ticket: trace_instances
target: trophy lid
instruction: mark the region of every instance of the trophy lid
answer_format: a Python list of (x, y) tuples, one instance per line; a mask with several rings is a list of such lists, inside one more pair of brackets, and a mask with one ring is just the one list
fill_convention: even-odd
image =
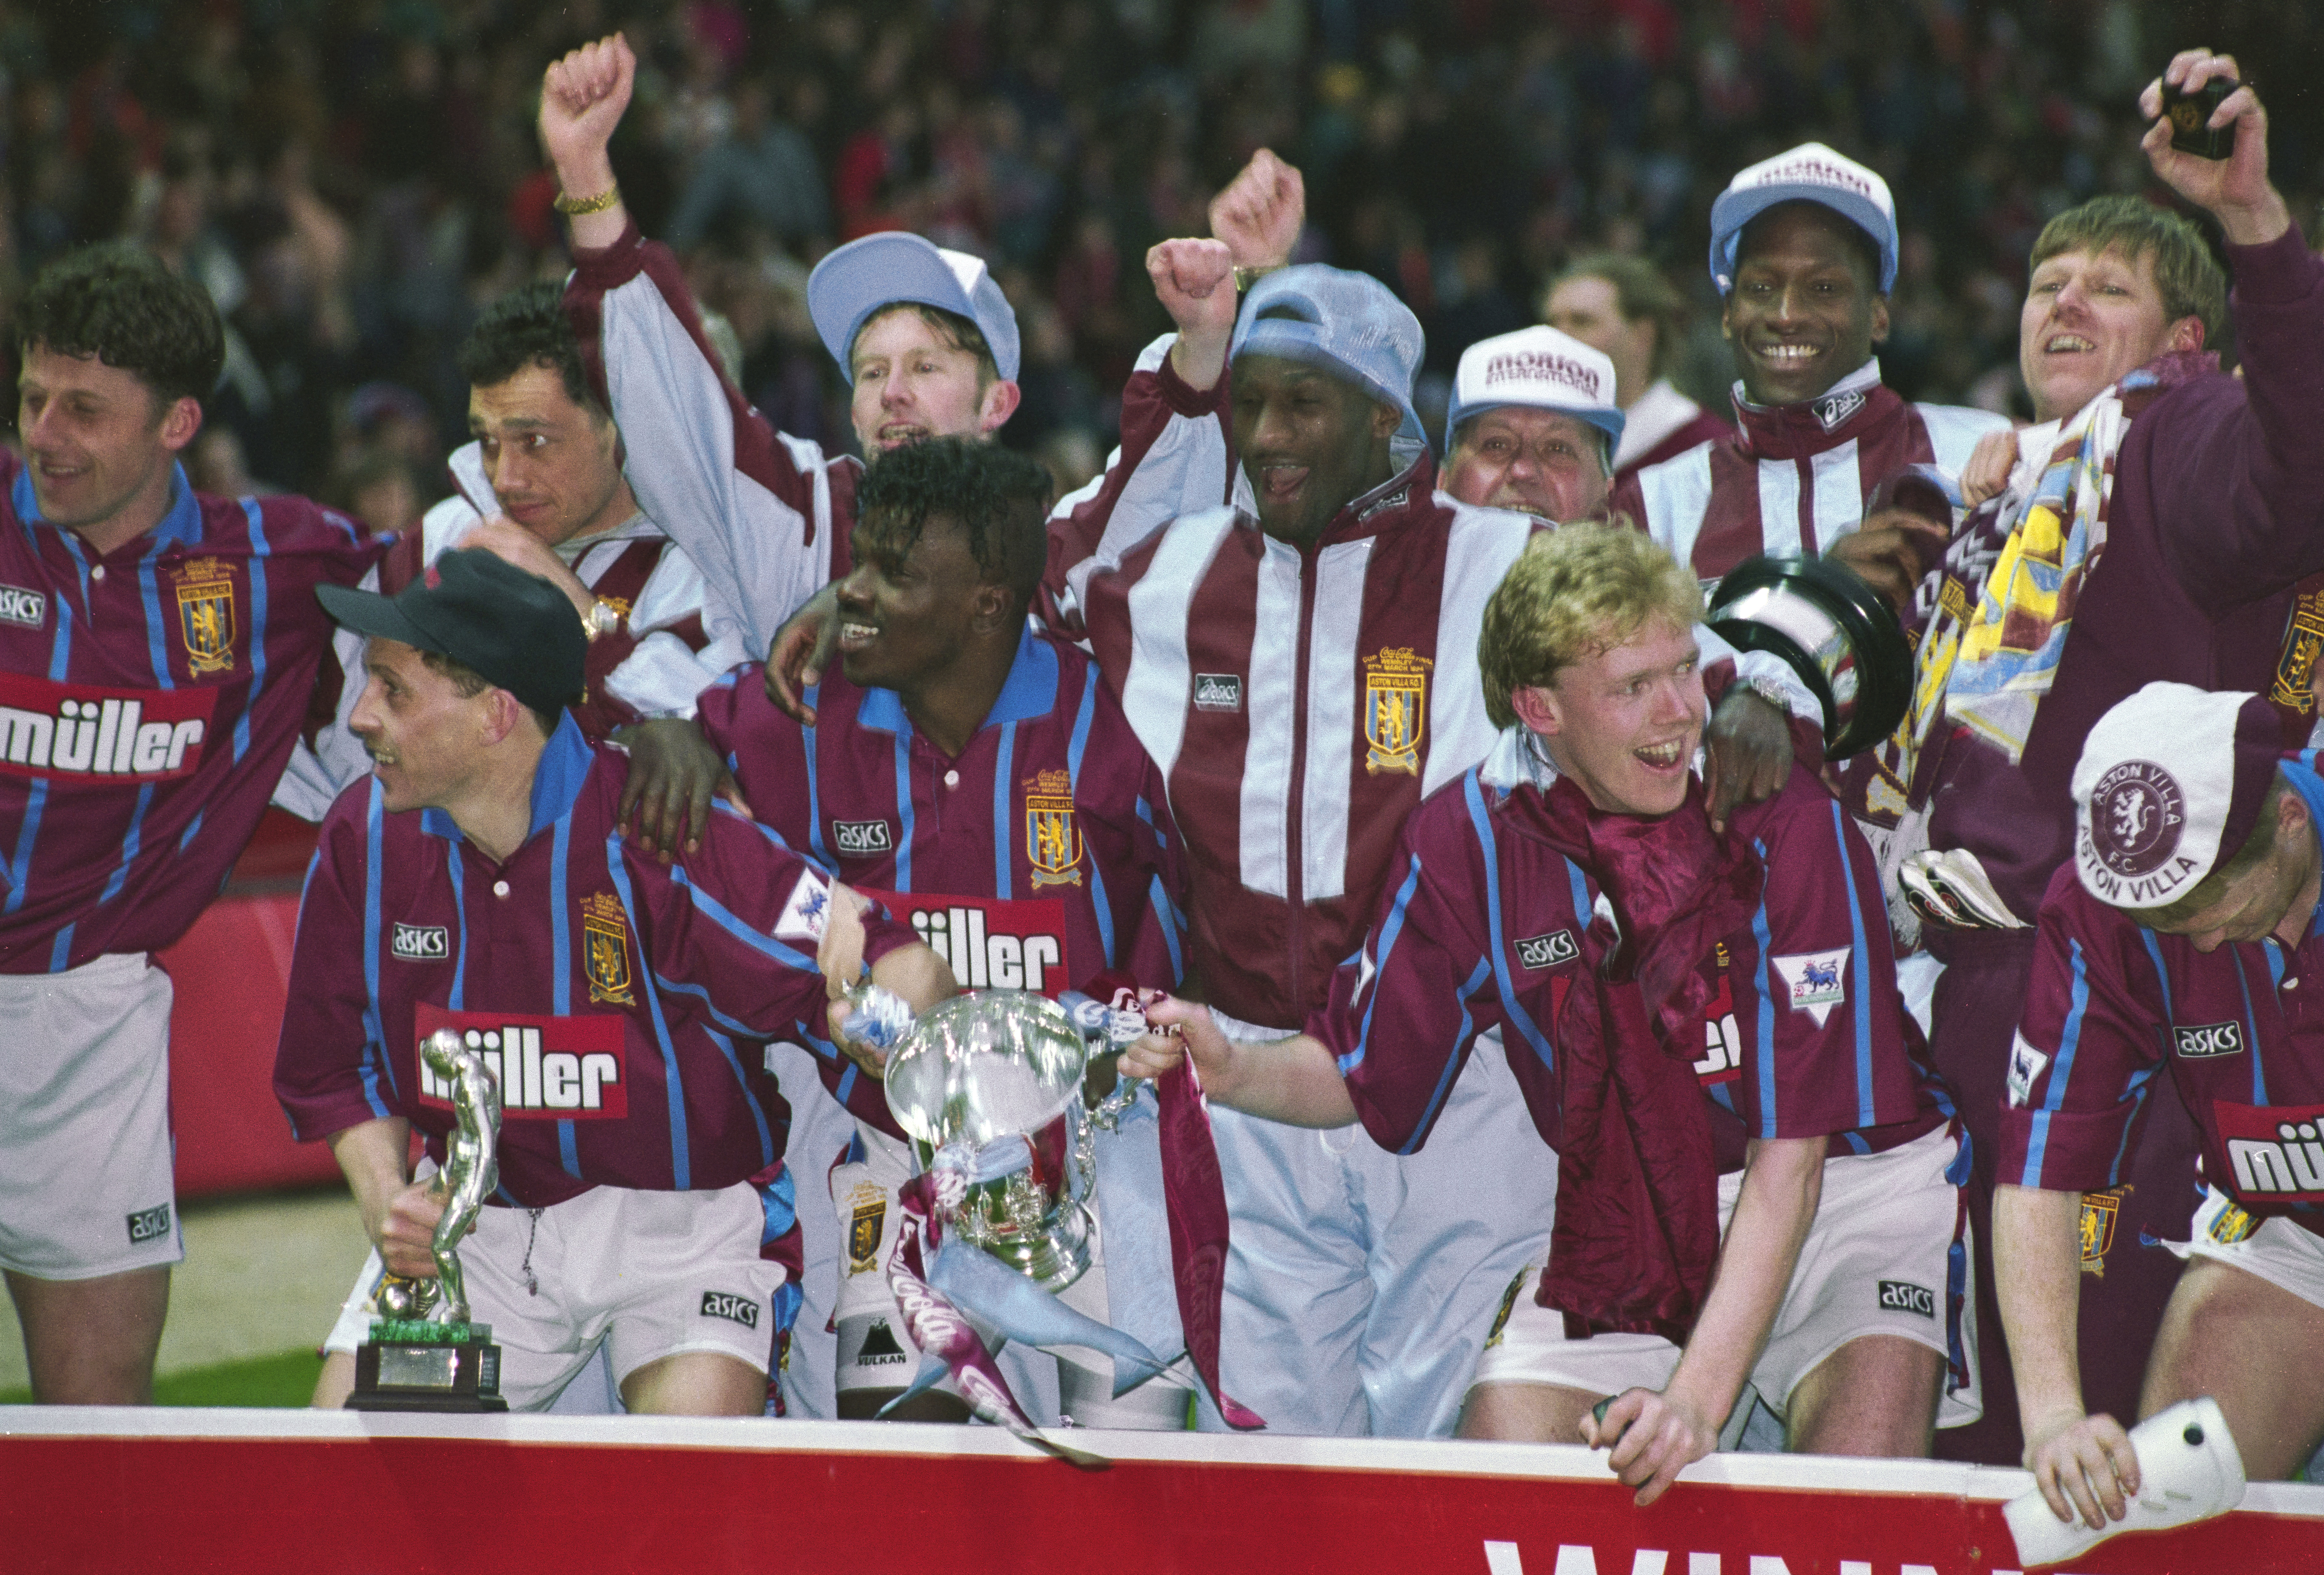
[(1088, 1043), (1064, 1007), (1047, 997), (1023, 990), (991, 990), (955, 996), (921, 1013), (890, 1059), (884, 1080), (889, 1109), (908, 1136), (934, 1147), (962, 1140), (979, 1146), (1010, 1134), (1036, 1132), (1079, 1099)]
[(1914, 657), (1895, 613), (1886, 599), (1849, 568), (1828, 558), (1758, 556), (1745, 560), (1721, 580), (1711, 598), (1708, 621), (1715, 631), (1738, 649), (1770, 651), (1790, 665), (1823, 706), (1827, 760), (1840, 760), (1870, 747), (1894, 732), (1911, 702)]

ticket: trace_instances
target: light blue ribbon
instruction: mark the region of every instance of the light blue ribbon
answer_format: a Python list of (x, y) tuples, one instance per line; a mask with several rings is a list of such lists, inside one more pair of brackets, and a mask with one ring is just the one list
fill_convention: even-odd
[[(1102, 1206), (1109, 1321), (1115, 1329), (1173, 1360), (1186, 1350), (1176, 1296), (1161, 1162), (1158, 1110), (1151, 1082), (1139, 1082), (1136, 1101), (1121, 1116), (1115, 1131), (1096, 1133), (1095, 1161)], [(1115, 1395), (1130, 1387), (1118, 1366)]]

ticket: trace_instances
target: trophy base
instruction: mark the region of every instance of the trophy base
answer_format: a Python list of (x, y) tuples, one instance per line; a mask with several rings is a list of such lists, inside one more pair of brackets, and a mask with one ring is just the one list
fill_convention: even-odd
[(1061, 1292), (1084, 1274), (1092, 1261), (1092, 1221), (1085, 1207), (1070, 1202), (1038, 1231), (994, 1230), (981, 1219), (982, 1230), (964, 1230), (964, 1237), (1018, 1273), (1054, 1293)]
[(345, 1407), (352, 1410), (483, 1414), (507, 1412), (507, 1404), (499, 1393), (501, 1349), (491, 1341), (489, 1324), (446, 1324), (401, 1320), (378, 1320), (374, 1322), (371, 1338), (356, 1349), (356, 1382)]

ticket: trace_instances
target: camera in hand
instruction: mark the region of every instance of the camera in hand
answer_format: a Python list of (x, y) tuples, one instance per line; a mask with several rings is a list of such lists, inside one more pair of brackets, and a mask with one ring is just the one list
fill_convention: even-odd
[(2243, 85), (2232, 79), (2211, 79), (2191, 92), (2182, 92), (2165, 82), (2162, 88), (2162, 111), (2172, 125), (2171, 147), (2207, 160), (2224, 161), (2232, 155), (2236, 137), (2234, 122), (2214, 130), (2209, 125), (2212, 115), (2227, 96)]

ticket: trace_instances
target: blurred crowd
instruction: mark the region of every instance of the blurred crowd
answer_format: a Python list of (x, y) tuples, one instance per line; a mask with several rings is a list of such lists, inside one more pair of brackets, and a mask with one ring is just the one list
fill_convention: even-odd
[(644, 63), (613, 158), (632, 211), (686, 259), (697, 296), (725, 317), (744, 389), (781, 427), (836, 450), (851, 445), (840, 384), (803, 310), (806, 272), (829, 245), (879, 228), (907, 227), (989, 258), (1024, 327), (1024, 406), (1005, 431), (1072, 486), (1098, 468), (1136, 352), (1166, 326), (1141, 263), (1154, 240), (1205, 232), (1204, 203), (1256, 147), (1271, 146), (1305, 170), (1310, 214), (1300, 257), (1372, 272), (1410, 303), (1427, 329), (1434, 409), (1463, 345), (1535, 320), (1543, 282), (1572, 254), (1607, 250), (1650, 256), (1698, 301), (1681, 387), (1720, 406), (1729, 375), (1703, 261), (1708, 205), (1737, 168), (1803, 139), (1821, 139), (1879, 168), (1895, 191), (1904, 243), (1883, 373), (1905, 395), (2024, 411), (2014, 357), (2027, 246), (2045, 218), (2091, 194), (2146, 187), (2132, 127), (2137, 89), (2176, 49), (2197, 41), (2236, 53), (2270, 97), (2276, 180), (2312, 238), (2324, 149), (2324, 10), (2309, 0), (0, 0), (0, 98), (6, 137), (0, 310), (43, 262), (80, 242), (129, 235), (206, 285), (231, 326), (227, 376), (192, 462), (203, 491), (304, 490), (394, 528), (445, 493), (444, 451), (465, 437), (466, 389), (453, 355), (478, 309), (511, 287), (566, 270), (562, 223), (532, 127), (542, 68), (564, 50), (622, 26)]

